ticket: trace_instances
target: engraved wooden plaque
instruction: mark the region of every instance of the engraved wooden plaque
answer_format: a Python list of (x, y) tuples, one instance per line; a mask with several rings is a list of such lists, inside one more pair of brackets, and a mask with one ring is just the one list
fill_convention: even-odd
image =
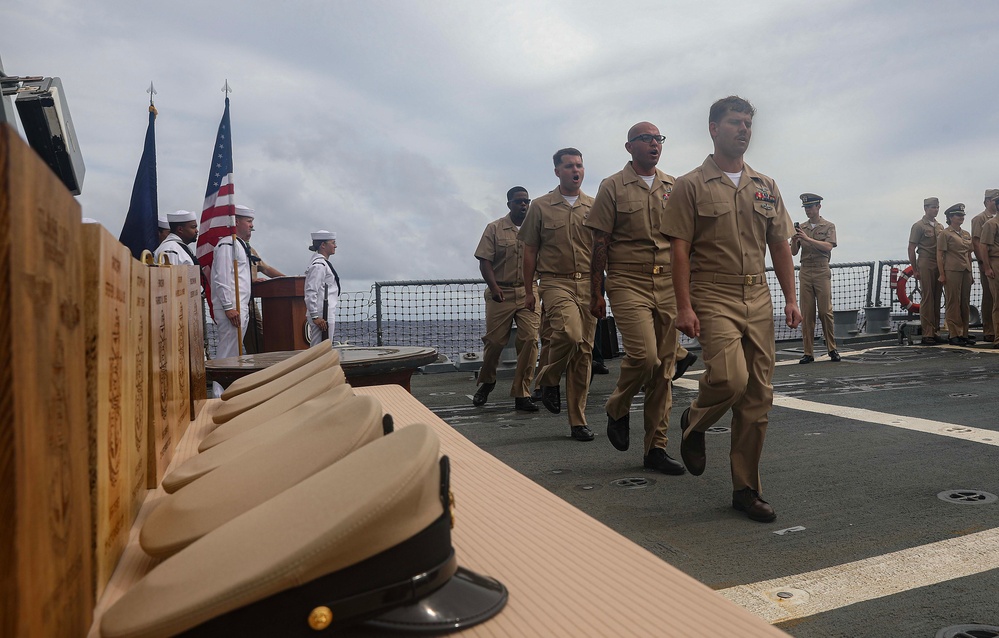
[(191, 421), (190, 412), (191, 395), (190, 382), (189, 326), (188, 317), (189, 310), (188, 287), (188, 268), (184, 266), (168, 268), (172, 281), (171, 321), (172, 339), (171, 368), (173, 372), (172, 383), (172, 400), (176, 405), (177, 414), (176, 437), (178, 441), (182, 438)]
[(188, 309), (189, 331), (190, 385), (191, 394), (190, 409), (190, 420), (195, 420), (200, 404), (207, 400), (207, 380), (205, 367), (204, 330), (205, 313), (202, 301), (200, 268), (196, 266), (187, 266), (188, 272)]
[(150, 358), (148, 435), (147, 488), (154, 489), (159, 485), (171, 460), (178, 440), (175, 436), (176, 410), (171, 411), (169, 366), (170, 342), (170, 325), (172, 289), (170, 271), (165, 267), (147, 267), (150, 285), (149, 304), (150, 311), (149, 352)]
[(99, 224), (83, 224), (84, 322), (86, 331), (87, 411), (91, 444), (91, 499), (94, 519), (95, 591), (99, 599), (127, 542), (132, 519), (130, 473), (128, 466), (128, 451), (132, 443), (132, 425), (126, 421), (131, 408), (125, 386), (127, 361), (129, 302), (131, 285), (130, 252)]
[(85, 405), (84, 332), (79, 205), (38, 156), (8, 125), (0, 125), (0, 520), (0, 636), (35, 637), (80, 636), (90, 627), (95, 599), (93, 591), (88, 457), (89, 449)]
[(129, 423), (132, 428), (132, 445), (129, 450), (129, 464), (131, 492), (132, 518), (138, 513), (147, 493), (148, 433), (149, 369), (150, 364), (149, 349), (149, 336), (150, 314), (149, 297), (150, 285), (149, 268), (135, 259), (130, 259), (131, 281), (129, 335), (130, 360), (133, 365), (126, 365), (126, 388), (133, 388)]

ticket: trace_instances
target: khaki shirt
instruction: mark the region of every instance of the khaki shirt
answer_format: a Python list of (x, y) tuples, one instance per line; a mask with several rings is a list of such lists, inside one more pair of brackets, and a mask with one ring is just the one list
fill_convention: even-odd
[(944, 226), (935, 220), (925, 216), (911, 226), (909, 238), (909, 243), (916, 244), (917, 255), (935, 262), (936, 258), (937, 237), (944, 230)]
[[(971, 224), (971, 235), (973, 239), (977, 239), (981, 242), (982, 229), (985, 223), (994, 217), (990, 212), (986, 209), (974, 217)], [(973, 259), (977, 260), (977, 256), (973, 254)]]
[(551, 274), (569, 275), (575, 273), (589, 274), (592, 249), (592, 229), (582, 225), (589, 215), (594, 199), (581, 192), (572, 208), (557, 188), (546, 195), (533, 200), (517, 237), (525, 244), (538, 248), (536, 270), (540, 275)]
[[(813, 229), (811, 220), (799, 224), (806, 236), (812, 239), (831, 243), (833, 247), (837, 246), (836, 232), (835, 225), (819, 216)], [(800, 246), (801, 254), (800, 263), (802, 267), (811, 266), (823, 267), (829, 265), (831, 253), (822, 251), (810, 244), (802, 242)]]
[(937, 236), (937, 250), (942, 253), (943, 261), (939, 268), (944, 271), (967, 271), (971, 270), (969, 261), (972, 248), (972, 236), (966, 231), (947, 228)]
[(979, 238), (980, 244), (987, 249), (987, 253), (990, 259), (999, 259), (999, 216), (993, 216), (991, 219), (983, 224), (981, 230), (981, 234)]
[(734, 186), (709, 155), (700, 167), (679, 178), (665, 210), (662, 226), (662, 234), (691, 242), (690, 271), (738, 275), (764, 274), (767, 244), (788, 240), (794, 232), (793, 225), (776, 184), (772, 178), (756, 172), (746, 163), (738, 187)]
[(588, 227), (611, 234), (611, 242), (608, 249), (608, 271), (612, 271), (615, 264), (633, 264), (670, 266), (670, 243), (658, 230), (665, 204), (673, 191), (675, 178), (657, 169), (651, 187), (637, 174), (629, 161), (623, 170), (603, 180), (584, 225)]
[(518, 228), (514, 223), (511, 216), (507, 215), (488, 224), (485, 228), (479, 243), (475, 251), (475, 257), (489, 261), (492, 265), (497, 284), (504, 288), (519, 287), (523, 286), (522, 264), (523, 260), (523, 242), (518, 239)]

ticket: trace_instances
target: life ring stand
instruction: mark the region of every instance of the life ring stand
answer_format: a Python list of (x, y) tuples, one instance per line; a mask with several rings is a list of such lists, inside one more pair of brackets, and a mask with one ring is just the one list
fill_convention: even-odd
[(909, 279), (914, 277), (914, 268), (910, 265), (900, 273), (896, 285), (896, 292), (897, 298), (903, 309), (908, 311), (913, 314), (918, 314), (920, 309), (920, 304), (911, 301), (906, 290)]

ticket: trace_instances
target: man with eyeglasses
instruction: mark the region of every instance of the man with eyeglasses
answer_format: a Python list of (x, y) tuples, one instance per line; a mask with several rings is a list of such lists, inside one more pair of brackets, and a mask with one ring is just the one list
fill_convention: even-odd
[(697, 397), (681, 415), (681, 456), (688, 470), (695, 476), (705, 472), (705, 431), (733, 409), (730, 462), (733, 487), (732, 506), (756, 522), (771, 522), (777, 518), (772, 506), (762, 499), (759, 463), (773, 399), (772, 377), (775, 365), (774, 314), (765, 272), (767, 248), (786, 301), (784, 312), (787, 325), (795, 329), (802, 319), (796, 298), (793, 258), (788, 240), (795, 231), (774, 179), (753, 170), (743, 159), (751, 138), (755, 107), (740, 97), (732, 96), (716, 101), (709, 110), (709, 130), (715, 151), (697, 169), (679, 178), (664, 213), (661, 230), (672, 242), (672, 266), (677, 305), (677, 329), (700, 341), (706, 372), (700, 379)]
[[(543, 405), (551, 412), (558, 414), (561, 410), (560, 382), (564, 373), (566, 378), (567, 411), (571, 438), (578, 441), (592, 441), (594, 436), (587, 424), (585, 409), (588, 394), (596, 320), (589, 312), (590, 293), (589, 286), (590, 254), (592, 230), (583, 225), (594, 199), (580, 190), (585, 171), (581, 152), (571, 147), (558, 150), (553, 157), (555, 173), (559, 180), (558, 188), (532, 202), (519, 234), (525, 246), (523, 263), (524, 281), (535, 281), (535, 271), (540, 275), (540, 293), (549, 330), (543, 363), (538, 376)], [(526, 287), (526, 307), (532, 311), (538, 302), (531, 289)]]
[(673, 190), (674, 178), (657, 168), (665, 138), (655, 125), (641, 121), (629, 130), (625, 147), (632, 159), (624, 168), (601, 183), (585, 225), (593, 229), (593, 243), (590, 276), (590, 313), (599, 319), (607, 316), (601, 285), (606, 270), (606, 290), (623, 343), (625, 354), (617, 384), (605, 407), (608, 418), (607, 437), (616, 450), (626, 451), (630, 444), (630, 411), (633, 398), (645, 386), (643, 466), (667, 474), (684, 474), (684, 466), (666, 453), (669, 413), (672, 403), (672, 376), (675, 366), (677, 339), (675, 324), (676, 305), (670, 271), (670, 242), (657, 230), (664, 207)]
[(803, 355), (798, 363), (805, 364), (814, 362), (814, 342), (816, 310), (820, 320), (828, 355), (833, 363), (841, 360), (835, 341), (831, 291), (831, 273), (830, 264), (831, 250), (837, 246), (835, 225), (824, 219), (820, 214), (822, 197), (812, 193), (799, 195), (808, 220), (803, 224), (794, 223), (795, 232), (790, 241), (792, 257), (801, 252), (799, 282), (799, 300), (802, 316)]
[[(539, 411), (530, 398), (530, 386), (538, 354), (538, 337), (540, 325), (540, 311), (528, 308), (523, 271), (524, 244), (518, 237), (518, 231), (525, 218), (531, 201), (525, 188), (517, 186), (507, 192), (508, 214), (486, 226), (475, 252), (481, 274), (487, 286), (485, 293), (486, 313), (486, 333), (483, 337), (483, 362), (477, 378), (478, 388), (472, 400), (474, 406), (484, 406), (496, 383), (496, 373), (500, 355), (509, 340), (514, 320), (517, 326), (516, 343), (517, 363), (511, 390), (515, 409), (527, 412)], [(535, 282), (530, 282), (532, 293), (536, 294)]]

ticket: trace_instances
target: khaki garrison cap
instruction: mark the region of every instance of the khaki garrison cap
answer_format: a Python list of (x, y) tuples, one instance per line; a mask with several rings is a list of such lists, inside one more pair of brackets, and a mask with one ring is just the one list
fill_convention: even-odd
[[(331, 341), (327, 339), (320, 343), (282, 361), (234, 381), (221, 395), (222, 400), (228, 400), (240, 394), (270, 382), (285, 374), (306, 364), (316, 359), (330, 351), (332, 347)], [(339, 355), (337, 351), (337, 363), (339, 363)]]
[[(162, 486), (167, 493), (172, 493), (257, 446), (266, 444), (302, 424), (308, 423), (326, 414), (332, 415), (336, 405), (354, 395), (351, 386), (344, 384), (335, 387), (255, 427), (247, 429), (189, 459), (163, 478)], [(328, 427), (356, 429), (355, 424), (337, 420), (331, 416), (325, 420)], [(228, 428), (239, 419), (254, 411), (252, 410), (223, 425), (219, 428)], [(344, 435), (349, 437), (352, 433), (348, 430)]]
[(342, 401), (328, 411), (294, 427), (288, 424), (284, 432), (267, 445), (253, 448), (224, 465), (163, 499), (151, 513), (140, 529), (140, 544), (147, 554), (159, 558), (175, 553), (214, 529), (338, 461), (350, 452), (383, 435), (381, 403), (370, 396), (356, 396)]
[(933, 206), (939, 206), (939, 198), (935, 197), (924, 198), (924, 207)]
[(965, 205), (962, 203), (958, 203), (948, 207), (945, 211), (945, 216), (948, 217), (958, 214), (965, 215)]
[(200, 443), (198, 449), (202, 452), (227, 439), (256, 427), (321, 394), (339, 386), (349, 386), (340, 375), (335, 374), (317, 374), (286, 390), (270, 400), (243, 412), (221, 425), (216, 426)]
[(213, 421), (217, 424), (224, 423), (234, 417), (275, 397), (314, 375), (323, 374), (332, 374), (342, 379), (340, 383), (345, 382), (344, 372), (338, 362), (340, 357), (331, 348), (327, 353), (312, 361), (283, 375), (268, 383), (238, 395), (229, 400), (221, 402), (212, 414)]
[(160, 638), (186, 632), (188, 636), (315, 636), (317, 630), (339, 628), (395, 609), (392, 615), (380, 617), (379, 628), (395, 621), (398, 627), (424, 631), (458, 630), (496, 615), (506, 602), (507, 591), (500, 583), (458, 568), (450, 537), (448, 458), (439, 459), (439, 439), (429, 426), (416, 423), (373, 442), (219, 528), (158, 565), (130, 589), (103, 616), (100, 627), (103, 638)]

